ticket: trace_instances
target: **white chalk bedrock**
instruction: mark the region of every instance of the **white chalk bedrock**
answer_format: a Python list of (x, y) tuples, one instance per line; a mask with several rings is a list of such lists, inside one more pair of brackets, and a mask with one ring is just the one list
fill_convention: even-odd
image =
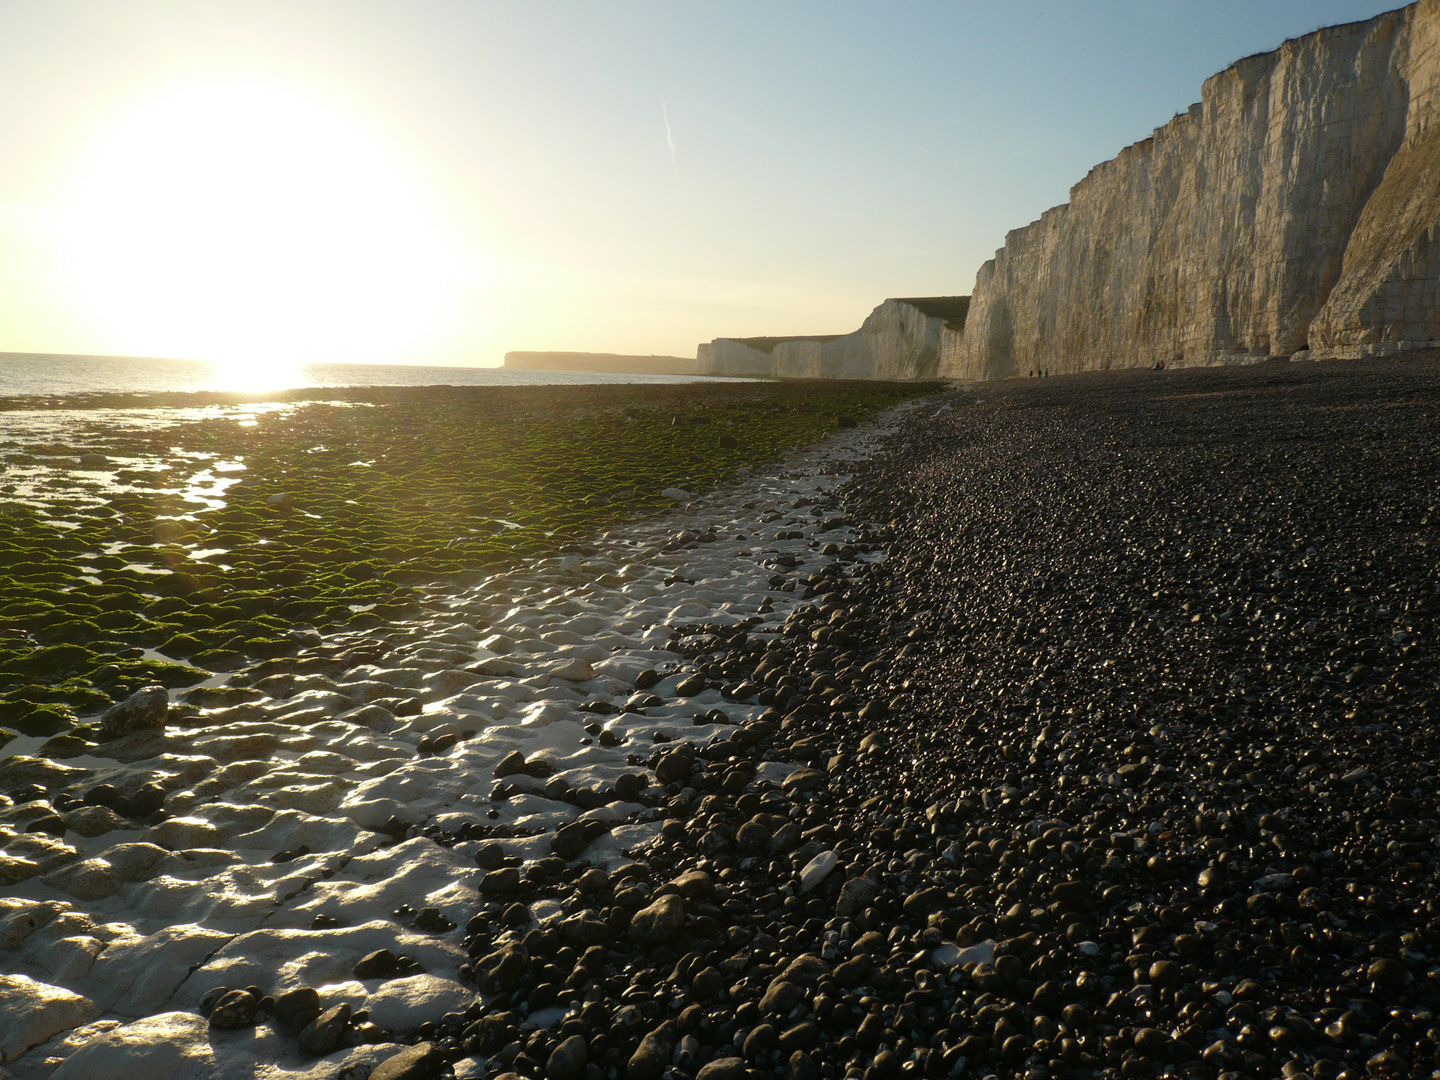
[[(34, 767), (91, 770), (66, 776), (129, 790), (154, 777), (166, 788), (169, 819), (147, 830), (109, 813), (71, 817), (64, 839), (24, 831), (39, 802), (0, 811), (0, 1076), (155, 1080), (160, 1077), (334, 1076), (341, 1065), (379, 1061), (396, 1046), (365, 1046), (317, 1059), (300, 1053), (294, 1036), (269, 1024), (233, 1032), (214, 1031), (193, 1011), (211, 988), (256, 985), (275, 995), (302, 985), (317, 988), (325, 1003), (367, 1008), (378, 1025), (399, 1032), (465, 1008), (476, 992), (458, 981), (465, 923), (477, 908), (475, 852), (492, 840), (464, 840), (446, 848), (418, 835), (399, 843), (377, 831), (393, 818), (453, 830), (466, 822), (517, 827), (527, 834), (494, 841), (526, 862), (548, 856), (555, 828), (583, 817), (609, 826), (580, 856), (603, 868), (626, 862), (659, 834), (657, 815), (639, 803), (618, 801), (586, 810), (544, 795), (556, 775), (574, 790), (611, 787), (633, 753), (650, 754), (654, 733), (702, 742), (730, 728), (693, 718), (717, 708), (733, 723), (757, 717), (761, 705), (724, 700), (717, 690), (677, 698), (680, 656), (666, 649), (673, 624), (702, 621), (736, 624), (763, 612), (756, 634), (776, 629), (803, 595), (769, 589), (776, 554), (803, 559), (802, 575), (834, 560), (810, 545), (853, 538), (851, 527), (822, 529), (808, 503), (843, 482), (845, 462), (863, 458), (914, 403), (890, 411), (876, 426), (844, 432), (778, 467), (692, 501), (668, 515), (606, 533), (593, 556), (548, 558), (437, 599), (445, 613), (416, 622), (326, 639), (327, 646), (387, 641), (383, 658), (331, 677), (306, 670), (305, 656), (262, 664), (263, 678), (211, 679), (200, 717), (165, 733), (159, 754), (129, 763), (89, 756)], [(489, 801), (497, 763), (515, 750), (550, 763), (552, 778), (507, 777), (518, 793), (500, 804)], [(355, 961), (379, 948), (414, 957), (426, 973), (387, 981), (355, 979)], [(625, 705), (639, 673), (653, 667), (663, 678), (644, 693), (664, 700), (644, 712), (605, 716), (577, 709), (584, 701)], [(392, 916), (400, 906), (438, 908), (457, 928), (447, 933), (420, 932)], [(369, 704), (400, 688), (413, 690), (424, 711), (407, 718)], [(417, 757), (417, 743), (451, 733), (467, 736), (435, 756)], [(0, 750), (0, 767), (13, 766), (39, 742), (21, 737)], [(756, 783), (780, 783), (794, 767), (775, 762), (761, 768)], [(603, 747), (584, 728), (598, 721), (625, 741)], [(546, 922), (569, 913), (547, 900), (533, 914)], [(341, 925), (314, 930), (317, 914)]]

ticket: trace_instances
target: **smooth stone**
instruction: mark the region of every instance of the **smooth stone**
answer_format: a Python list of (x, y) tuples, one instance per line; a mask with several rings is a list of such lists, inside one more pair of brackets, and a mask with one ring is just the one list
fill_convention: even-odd
[(629, 931), (632, 939), (641, 945), (659, 945), (668, 942), (684, 929), (685, 921), (685, 908), (683, 900), (676, 894), (667, 894), (636, 913), (632, 918)]
[(442, 1059), (439, 1049), (433, 1042), (423, 1042), (407, 1048), (381, 1062), (369, 1075), (369, 1080), (429, 1080), (438, 1069)]
[(804, 768), (790, 773), (781, 784), (782, 790), (786, 795), (792, 796), (803, 793), (818, 790), (828, 785), (828, 775), (815, 769)]
[(763, 1014), (771, 1016), (785, 1016), (798, 1003), (803, 995), (800, 986), (781, 977), (772, 981), (758, 1007)]
[(839, 856), (832, 850), (822, 852), (807, 863), (800, 873), (801, 894), (810, 892), (823, 881), (839, 865)]
[(513, 943), (486, 956), (476, 964), (476, 977), (480, 987), (488, 992), (507, 991), (513, 987), (524, 974), (528, 964), (528, 957), (523, 947)]
[(782, 1033), (779, 1038), (779, 1044), (782, 1051), (788, 1053), (798, 1050), (807, 1050), (813, 1047), (819, 1042), (820, 1032), (818, 1025), (812, 1021), (801, 1021)]
[(840, 964), (835, 968), (834, 975), (837, 983), (844, 988), (852, 988), (861, 984), (870, 972), (872, 965), (870, 957), (864, 954), (860, 954)]
[(209, 1023), (212, 1028), (223, 1030), (235, 1030), (253, 1026), (260, 1000), (247, 990), (229, 990), (215, 1003), (210, 1012)]
[(515, 867), (502, 867), (485, 874), (478, 887), (480, 894), (487, 897), (508, 896), (519, 888), (521, 879), (519, 869)]
[(775, 1048), (778, 1043), (778, 1034), (773, 1024), (765, 1023), (753, 1028), (742, 1044), (742, 1052), (745, 1059), (753, 1061), (758, 1060), (760, 1056)]
[(25, 832), (30, 833), (44, 833), (62, 840), (68, 828), (63, 819), (57, 814), (45, 813), (28, 821), (25, 826)]
[(814, 954), (807, 953), (797, 956), (783, 971), (780, 977), (807, 987), (816, 985), (821, 979), (830, 974), (830, 966)]
[(133, 819), (143, 819), (162, 807), (166, 797), (166, 791), (157, 783), (151, 781), (140, 785), (129, 797), (129, 809), (125, 812)]
[(724, 978), (720, 971), (714, 966), (708, 966), (695, 974), (692, 982), (691, 991), (694, 996), (702, 1000), (716, 998), (725, 988)]
[(573, 1035), (560, 1043), (551, 1054), (546, 1065), (546, 1080), (576, 1080), (584, 1070), (588, 1059), (588, 1049), (584, 1038), (579, 1035)]
[(318, 1056), (323, 1056), (333, 1052), (339, 1045), (346, 1029), (349, 1025), (352, 1013), (351, 1006), (347, 1003), (340, 1003), (322, 1013), (305, 1027), (298, 1036), (298, 1045), (302, 1051)]
[(676, 695), (682, 697), (694, 697), (705, 691), (707, 684), (703, 676), (693, 675), (686, 678), (677, 684), (675, 690)]
[(858, 877), (847, 880), (842, 887), (836, 906), (836, 915), (843, 918), (850, 918), (863, 912), (880, 895), (880, 883), (869, 877)]
[(740, 1057), (732, 1056), (713, 1060), (701, 1068), (696, 1076), (696, 1080), (738, 1080), (745, 1075), (745, 1060)]
[(322, 1012), (322, 1002), (318, 993), (313, 987), (301, 986), (275, 996), (274, 1016), (280, 1022), (303, 1029)]
[(707, 872), (698, 870), (691, 870), (677, 877), (672, 883), (678, 890), (681, 896), (688, 900), (706, 900), (715, 893), (714, 879)]
[(556, 856), (569, 860), (577, 858), (589, 844), (590, 840), (587, 822), (572, 822), (557, 828), (551, 842), (552, 850)]
[(397, 969), (397, 956), (390, 949), (379, 949), (362, 956), (353, 967), (353, 974), (358, 979), (386, 978), (394, 974)]

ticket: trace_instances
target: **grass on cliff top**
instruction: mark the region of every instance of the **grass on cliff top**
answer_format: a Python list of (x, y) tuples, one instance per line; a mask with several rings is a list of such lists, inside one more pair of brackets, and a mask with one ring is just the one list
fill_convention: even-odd
[[(593, 386), (388, 388), (295, 391), (262, 399), (291, 403), (288, 408), (237, 410), (234, 394), (90, 396), (62, 442), (0, 441), (7, 472), (0, 475), (0, 729), (52, 736), (150, 680), (184, 686), (215, 672), (294, 650), (284, 633), (301, 624), (323, 629), (362, 628), (420, 612), (421, 585), (475, 582), (481, 575), (562, 549), (613, 524), (672, 507), (661, 491), (671, 485), (698, 492), (908, 399), (935, 391), (940, 385), (839, 382)], [(118, 425), (104, 409), (232, 405), (151, 431)], [(205, 473), (242, 478), (215, 501), (195, 496), (194, 477)], [(105, 455), (104, 474), (81, 486), (82, 455)], [(156, 649), (177, 664), (145, 659), (142, 649)]]

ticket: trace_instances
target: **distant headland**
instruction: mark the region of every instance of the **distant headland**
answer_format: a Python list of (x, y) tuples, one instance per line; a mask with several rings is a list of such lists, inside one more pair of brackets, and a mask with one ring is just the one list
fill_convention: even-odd
[(604, 353), (549, 351), (514, 351), (506, 353), (503, 365), (506, 369), (678, 375), (687, 375), (696, 373), (696, 361), (692, 358), (658, 355), (628, 355)]

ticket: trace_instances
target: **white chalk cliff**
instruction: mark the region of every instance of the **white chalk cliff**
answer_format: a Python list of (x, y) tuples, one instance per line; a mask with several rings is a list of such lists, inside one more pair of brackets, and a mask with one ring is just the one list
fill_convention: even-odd
[(699, 347), (696, 370), (702, 374), (787, 378), (902, 379), (934, 378), (946, 347), (960, 338), (969, 297), (888, 298), (867, 317), (859, 330), (849, 334), (775, 338), (720, 338)]
[(1204, 83), (1201, 102), (1092, 172), (1071, 190), (1071, 200), (1007, 235), (1005, 245), (979, 272), (963, 336), (947, 341), (938, 374), (967, 380), (1001, 378), (1043, 367), (1053, 372), (1153, 365), (1201, 365), (1305, 354), (1317, 358), (1386, 355), (1440, 344), (1440, 123), (1440, 0), (1425, 0), (1362, 22), (1326, 28), (1238, 62)]

